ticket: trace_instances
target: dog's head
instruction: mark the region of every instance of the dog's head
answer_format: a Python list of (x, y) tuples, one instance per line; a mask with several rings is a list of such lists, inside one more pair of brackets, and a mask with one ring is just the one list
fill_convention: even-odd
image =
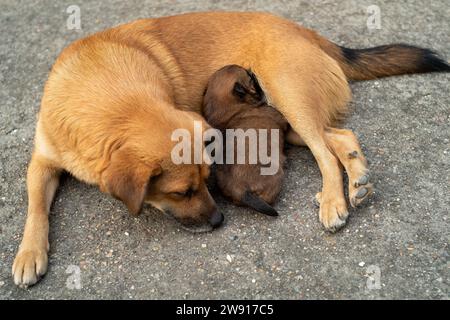
[(213, 74), (209, 80), (205, 93), (203, 103), (203, 113), (209, 124), (216, 128), (223, 129), (232, 117), (237, 114), (243, 112), (250, 106), (257, 107), (266, 104), (266, 98), (253, 72), (237, 65), (229, 65), (220, 69)]
[(148, 191), (146, 201), (177, 220), (182, 226), (191, 231), (196, 232), (208, 231), (219, 226), (223, 221), (223, 215), (217, 211), (216, 205), (207, 188), (206, 181), (210, 172), (208, 165), (204, 164), (200, 165), (188, 165), (186, 164), (176, 165), (170, 162), (166, 164), (165, 169), (162, 174), (155, 178)]
[[(149, 203), (158, 209), (171, 216), (187, 229), (194, 232), (200, 232), (209, 231), (219, 226), (224, 220), (223, 215), (217, 211), (216, 205), (207, 188), (206, 181), (209, 175), (209, 167), (206, 163), (197, 164), (193, 162), (184, 164), (174, 164), (171, 153), (175, 143), (171, 138), (172, 131), (182, 128), (190, 132), (193, 142), (193, 121), (203, 121), (203, 130), (209, 127), (199, 116), (195, 116), (189, 112), (167, 110), (165, 117), (156, 122), (146, 124), (140, 128), (139, 123), (135, 123), (121, 146), (111, 153), (108, 163), (101, 176), (101, 189), (124, 202), (131, 213), (137, 215), (141, 210), (144, 203)], [(177, 113), (174, 118), (171, 112)]]

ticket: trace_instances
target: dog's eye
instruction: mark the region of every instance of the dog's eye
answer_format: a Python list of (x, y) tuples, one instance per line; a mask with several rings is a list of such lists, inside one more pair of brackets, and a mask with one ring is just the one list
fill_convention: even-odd
[(193, 193), (193, 190), (191, 189), (186, 190), (188, 191), (182, 192), (173, 192), (172, 194), (176, 195), (178, 197), (191, 197)]

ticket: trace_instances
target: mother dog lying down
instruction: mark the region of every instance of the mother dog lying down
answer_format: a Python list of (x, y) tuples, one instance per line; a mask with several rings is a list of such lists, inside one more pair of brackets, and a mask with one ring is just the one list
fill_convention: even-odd
[(353, 50), (339, 47), (313, 32), (287, 20), (265, 13), (195, 13), (165, 18), (140, 20), (101, 32), (75, 42), (63, 51), (53, 67), (45, 87), (35, 138), (35, 146), (28, 172), (27, 183), (29, 199), (28, 215), (23, 238), (13, 266), (14, 282), (19, 285), (32, 285), (46, 272), (48, 247), (48, 215), (58, 182), (59, 172), (66, 170), (79, 179), (98, 186), (104, 191), (122, 200), (133, 214), (139, 213), (143, 203), (147, 202), (170, 214), (189, 228), (204, 231), (220, 225), (223, 219), (205, 186), (209, 171), (207, 164), (175, 166), (170, 160), (171, 132), (178, 128), (192, 129), (194, 119), (199, 119), (202, 98), (209, 76), (225, 65), (236, 64), (252, 70), (256, 75), (269, 103), (283, 113), (293, 130), (287, 135), (293, 143), (308, 145), (318, 163), (324, 180), (319, 199), (320, 205), (319, 218), (327, 230), (334, 231), (344, 225), (348, 214), (343, 188), (342, 166), (349, 176), (349, 203), (355, 207), (370, 194), (371, 186), (368, 178), (366, 160), (352, 131), (333, 128), (337, 119), (346, 112), (350, 96), (347, 79), (359, 80), (406, 73), (440, 71), (449, 71), (449, 66), (431, 51), (404, 45), (394, 45), (362, 50)]

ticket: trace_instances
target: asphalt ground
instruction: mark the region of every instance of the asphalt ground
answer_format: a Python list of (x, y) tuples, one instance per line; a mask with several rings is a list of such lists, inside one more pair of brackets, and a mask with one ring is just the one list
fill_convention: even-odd
[[(352, 210), (347, 226), (335, 235), (325, 232), (318, 220), (318, 211), (310, 201), (321, 186), (320, 172), (308, 149), (288, 147), (287, 176), (276, 208), (282, 214), (276, 220), (229, 204), (211, 187), (226, 218), (226, 226), (214, 232), (205, 234), (190, 234), (150, 207), (146, 207), (143, 214), (136, 218), (131, 217), (121, 203), (68, 176), (63, 179), (50, 215), (51, 222), (49, 268), (47, 275), (35, 286), (25, 290), (14, 286), (11, 275), (11, 265), (20, 241), (27, 210), (25, 177), (27, 164), (31, 155), (36, 116), (46, 77), (59, 52), (72, 41), (102, 29), (143, 17), (155, 17), (191, 11), (220, 10), (255, 10), (275, 13), (315, 29), (338, 44), (359, 48), (396, 42), (402, 42), (433, 48), (449, 59), (450, 55), (450, 8), (447, 1), (376, 1), (381, 13), (381, 29), (367, 28), (369, 1), (107, 1), (20, 1), (0, 0), (0, 148), (0, 299), (124, 299), (165, 298), (212, 299), (237, 298), (312, 299), (420, 299), (449, 299), (449, 245), (450, 117), (449, 74), (410, 75), (351, 84), (353, 92), (352, 112), (345, 126), (355, 131), (368, 158), (376, 191), (370, 202), (359, 210)], [(75, 3), (81, 10), (81, 30), (68, 30), (66, 9)]]

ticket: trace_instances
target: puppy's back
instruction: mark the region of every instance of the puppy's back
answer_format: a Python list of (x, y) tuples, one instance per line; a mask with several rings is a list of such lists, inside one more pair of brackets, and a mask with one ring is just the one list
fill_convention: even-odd
[[(230, 122), (227, 129), (231, 130), (241, 129), (245, 131), (250, 130), (255, 130), (258, 140), (257, 144), (258, 160), (256, 164), (249, 164), (249, 155), (251, 148), (249, 141), (245, 142), (246, 164), (237, 164), (237, 154), (234, 158), (234, 164), (229, 164), (219, 165), (217, 169), (217, 176), (218, 184), (224, 194), (238, 204), (242, 204), (242, 200), (248, 191), (270, 204), (274, 202), (281, 189), (284, 173), (283, 167), (285, 160), (285, 156), (283, 152), (284, 144), (284, 135), (287, 128), (287, 123), (281, 114), (270, 106), (265, 105), (257, 108), (248, 107), (248, 111), (240, 114), (233, 118)], [(261, 169), (267, 165), (262, 165), (259, 151), (263, 148), (262, 143), (266, 143), (266, 154), (274, 160), (273, 154), (278, 152), (278, 169), (274, 175), (261, 175)], [(267, 140), (262, 140), (261, 130), (267, 130)], [(276, 130), (278, 134), (278, 139), (272, 142), (272, 136)], [(235, 140), (234, 145), (234, 152), (239, 149)], [(228, 151), (224, 145), (224, 155)], [(275, 142), (276, 146), (271, 143)]]

